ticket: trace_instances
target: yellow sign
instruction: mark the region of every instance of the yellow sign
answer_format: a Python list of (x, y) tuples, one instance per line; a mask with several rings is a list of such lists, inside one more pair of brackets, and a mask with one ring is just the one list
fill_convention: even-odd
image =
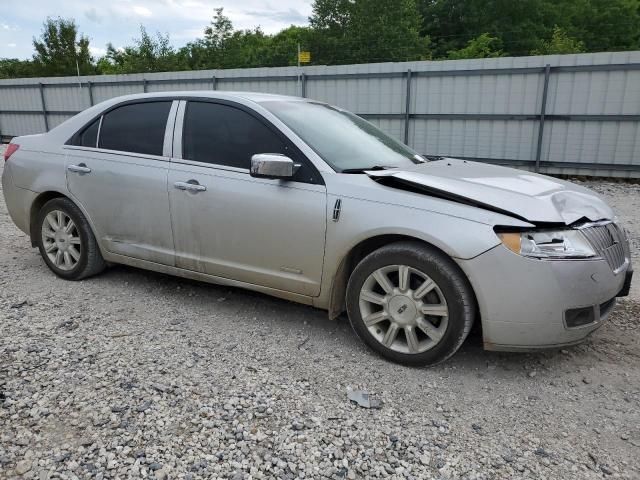
[(309, 63), (311, 60), (311, 55), (309, 51), (300, 51), (298, 55), (298, 59), (300, 63)]

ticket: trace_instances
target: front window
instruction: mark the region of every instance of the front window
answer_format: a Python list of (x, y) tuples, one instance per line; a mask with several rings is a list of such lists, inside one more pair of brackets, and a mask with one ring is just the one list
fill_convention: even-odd
[(249, 170), (252, 155), (259, 153), (279, 153), (285, 155), (290, 155), (283, 141), (260, 121), (251, 115), (237, 108), (223, 104), (189, 101), (187, 105), (183, 130), (183, 158), (185, 159), (245, 169)]
[(352, 113), (321, 103), (297, 101), (269, 101), (261, 104), (275, 115), (292, 130), (335, 170), (339, 172), (351, 170), (369, 169), (375, 167), (406, 167), (426, 161), (414, 151), (386, 134), (370, 123)]

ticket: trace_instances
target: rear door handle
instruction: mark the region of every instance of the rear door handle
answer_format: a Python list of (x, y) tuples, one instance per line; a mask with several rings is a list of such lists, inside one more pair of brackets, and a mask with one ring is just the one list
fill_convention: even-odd
[(92, 170), (83, 163), (82, 163), (78, 165), (68, 165), (67, 169), (72, 172), (83, 174), (86, 174), (91, 173)]
[(194, 180), (191, 180), (187, 182), (175, 182), (174, 187), (180, 190), (195, 192), (206, 191), (207, 189), (206, 185), (201, 185)]

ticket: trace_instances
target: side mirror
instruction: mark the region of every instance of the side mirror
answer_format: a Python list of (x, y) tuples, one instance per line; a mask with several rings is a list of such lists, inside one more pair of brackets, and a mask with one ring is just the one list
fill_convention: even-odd
[(251, 161), (250, 176), (258, 178), (283, 179), (291, 179), (299, 167), (290, 158), (282, 154), (266, 153), (263, 154), (256, 154), (251, 157)]

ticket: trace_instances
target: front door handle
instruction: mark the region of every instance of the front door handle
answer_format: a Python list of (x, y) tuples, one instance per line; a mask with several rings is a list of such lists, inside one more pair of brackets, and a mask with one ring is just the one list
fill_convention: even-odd
[(188, 182), (175, 182), (174, 187), (180, 190), (195, 192), (206, 191), (207, 187), (204, 185), (200, 185), (197, 181), (193, 180), (189, 180)]
[(83, 163), (78, 164), (80, 165), (68, 165), (67, 169), (72, 172), (83, 174), (86, 174), (91, 173), (92, 170)]

